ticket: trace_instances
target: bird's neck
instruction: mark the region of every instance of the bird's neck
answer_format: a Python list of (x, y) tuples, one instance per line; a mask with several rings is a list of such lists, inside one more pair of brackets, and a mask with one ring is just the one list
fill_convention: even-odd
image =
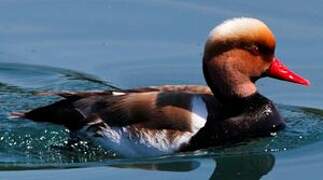
[(256, 86), (248, 77), (244, 77), (244, 75), (239, 73), (240, 72), (227, 72), (224, 76), (221, 74), (216, 74), (216, 72), (212, 74), (212, 78), (205, 64), (203, 64), (203, 70), (206, 82), (212, 91), (215, 97), (222, 102), (226, 102), (231, 101), (237, 99), (243, 99), (247, 97), (251, 96), (257, 92), (257, 90)]

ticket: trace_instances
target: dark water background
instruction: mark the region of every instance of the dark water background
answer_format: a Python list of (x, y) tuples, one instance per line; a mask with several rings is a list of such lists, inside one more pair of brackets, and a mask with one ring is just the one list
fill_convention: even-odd
[[(108, 179), (209, 179), (292, 179), (319, 179), (323, 177), (321, 167), (323, 160), (323, 112), (323, 101), (322, 68), (323, 64), (321, 43), (323, 39), (322, 3), (299, 1), (269, 2), (250, 1), (246, 2), (206, 0), (202, 1), (118, 0), (71, 1), (65, 0), (50, 1), (44, 0), (0, 0), (0, 173), (0, 179)], [(235, 16), (250, 16), (262, 19), (271, 27), (277, 38), (277, 55), (291, 68), (311, 80), (313, 86), (306, 88), (270, 79), (258, 81), (258, 87), (262, 93), (277, 103), (281, 112), (288, 122), (288, 129), (271, 137), (248, 141), (229, 147), (222, 147), (190, 153), (140, 159), (127, 159), (119, 157), (113, 152), (106, 151), (88, 142), (77, 142), (72, 145), (67, 145), (68, 133), (65, 129), (53, 125), (41, 124), (25, 121), (15, 121), (8, 118), (8, 112), (28, 109), (56, 101), (57, 97), (35, 97), (35, 93), (45, 91), (74, 90), (94, 90), (120, 88), (128, 88), (149, 85), (190, 83), (194, 84), (204, 84), (201, 68), (201, 59), (204, 41), (210, 29), (224, 20)]]

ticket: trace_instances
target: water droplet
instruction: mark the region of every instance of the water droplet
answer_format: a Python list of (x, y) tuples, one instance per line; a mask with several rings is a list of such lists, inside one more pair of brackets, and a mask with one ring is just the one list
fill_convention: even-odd
[(271, 132), (270, 135), (273, 136), (277, 136), (277, 132)]

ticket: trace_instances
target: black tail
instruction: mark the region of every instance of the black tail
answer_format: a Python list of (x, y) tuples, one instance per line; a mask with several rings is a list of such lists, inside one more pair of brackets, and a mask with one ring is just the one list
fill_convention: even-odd
[(75, 130), (80, 128), (83, 127), (85, 117), (73, 106), (73, 102), (69, 99), (66, 99), (59, 101), (44, 107), (37, 108), (28, 112), (25, 113), (20, 117), (30, 119), (37, 122), (48, 122), (60, 125), (62, 125), (71, 130)]

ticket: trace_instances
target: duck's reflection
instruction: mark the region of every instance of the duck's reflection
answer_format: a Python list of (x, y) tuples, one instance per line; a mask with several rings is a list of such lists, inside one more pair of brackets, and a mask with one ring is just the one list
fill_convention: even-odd
[(269, 153), (265, 153), (267, 154), (242, 155), (238, 156), (224, 157), (219, 157), (215, 158), (217, 164), (215, 169), (210, 179), (239, 179), (254, 180), (259, 179), (271, 171), (274, 165), (275, 161), (275, 159), (273, 155)]
[[(241, 179), (252, 180), (259, 179), (271, 171), (275, 163), (275, 159), (273, 155), (269, 153), (264, 153), (262, 154), (244, 154), (228, 156), (229, 155), (221, 156), (212, 157), (215, 163), (206, 163), (210, 161), (205, 161), (205, 159), (183, 160), (175, 161), (169, 161), (146, 163), (119, 165), (113, 167), (126, 168), (132, 168), (148, 170), (167, 171), (186, 172), (195, 171), (199, 173), (205, 173), (205, 169), (200, 167), (208, 167), (210, 175), (210, 179), (222, 180), (223, 179)], [(203, 166), (203, 162), (208, 164)], [(215, 166), (214, 168), (208, 166)], [(201, 168), (201, 171), (198, 170)]]
[(184, 161), (166, 162), (161, 162), (143, 163), (135, 164), (117, 165), (113, 165), (114, 167), (125, 168), (132, 168), (148, 170), (166, 171), (185, 172), (186, 172), (194, 170), (198, 168), (199, 168), (201, 163), (198, 161), (193, 161), (189, 160), (191, 161)]

